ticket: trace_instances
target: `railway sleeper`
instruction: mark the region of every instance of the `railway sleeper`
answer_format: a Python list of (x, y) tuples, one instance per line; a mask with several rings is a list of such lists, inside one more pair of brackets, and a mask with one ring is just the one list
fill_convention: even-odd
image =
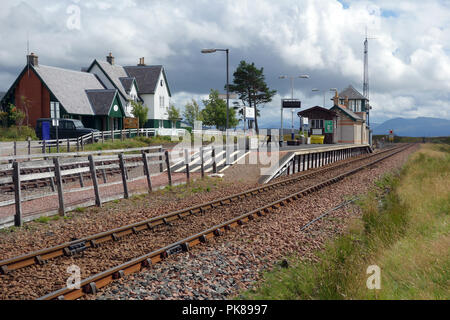
[(85, 240), (84, 242), (83, 240), (82, 242), (80, 242), (64, 248), (63, 251), (65, 256), (73, 256), (73, 255), (81, 253), (87, 249)]
[(9, 272), (8, 266), (7, 265), (3, 265), (1, 266), (0, 267), (0, 274), (5, 275)]
[(123, 270), (120, 270), (118, 271), (114, 273), (113, 273), (112, 277), (114, 280), (119, 279), (125, 277), (125, 274)]
[(149, 258), (148, 258), (141, 262), (142, 267), (150, 267), (152, 264), (152, 260)]
[(92, 282), (88, 284), (83, 287), (83, 292), (87, 293), (88, 294), (96, 294), (97, 290), (97, 286), (95, 282)]

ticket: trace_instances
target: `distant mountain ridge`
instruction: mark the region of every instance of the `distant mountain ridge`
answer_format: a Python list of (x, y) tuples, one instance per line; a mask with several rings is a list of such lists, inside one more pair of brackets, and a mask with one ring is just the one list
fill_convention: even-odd
[(390, 119), (381, 124), (374, 126), (373, 133), (375, 135), (389, 134), (389, 130), (394, 130), (394, 134), (398, 136), (421, 137), (429, 137), (450, 136), (450, 120), (427, 117), (419, 117), (414, 119), (398, 118)]

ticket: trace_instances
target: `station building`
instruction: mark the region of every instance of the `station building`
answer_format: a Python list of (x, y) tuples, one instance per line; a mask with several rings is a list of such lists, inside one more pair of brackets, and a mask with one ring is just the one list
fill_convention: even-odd
[[(329, 109), (323, 108), (318, 106), (299, 112), (298, 116), (309, 118), (309, 135), (325, 135), (324, 143), (361, 144), (369, 144), (369, 129), (367, 125), (367, 111), (369, 107), (369, 100), (357, 91), (354, 87), (351, 85), (338, 94), (337, 91), (333, 99), (333, 106)], [(332, 120), (332, 129), (330, 122)]]

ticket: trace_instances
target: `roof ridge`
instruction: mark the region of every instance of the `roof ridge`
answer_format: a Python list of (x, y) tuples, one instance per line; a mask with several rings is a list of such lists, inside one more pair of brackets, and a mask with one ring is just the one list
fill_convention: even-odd
[(116, 92), (118, 90), (116, 89), (85, 89), (86, 92), (94, 92), (94, 91), (96, 92), (105, 91), (103, 92), (110, 91)]
[(43, 67), (48, 68), (60, 70), (64, 71), (71, 72), (79, 74), (89, 75), (92, 76), (93, 74), (91, 73), (80, 71), (69, 69), (64, 68), (60, 67), (51, 66), (39, 64), (40, 65), (34, 66), (32, 67), (36, 68)]

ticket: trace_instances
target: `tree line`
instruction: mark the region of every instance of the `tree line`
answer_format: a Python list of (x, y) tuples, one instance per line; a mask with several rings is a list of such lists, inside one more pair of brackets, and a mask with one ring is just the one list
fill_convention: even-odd
[[(233, 75), (234, 76), (233, 83), (229, 85), (229, 91), (237, 94), (242, 103), (242, 106), (253, 108), (255, 109), (255, 120), (248, 120), (248, 127), (255, 129), (257, 133), (259, 132), (258, 119), (260, 116), (260, 109), (265, 104), (272, 101), (273, 96), (276, 94), (276, 90), (269, 89), (265, 80), (264, 72), (263, 68), (258, 69), (254, 63), (248, 63), (245, 61), (241, 61)], [(221, 130), (226, 129), (226, 102), (222, 99), (220, 99), (218, 91), (211, 89), (208, 99), (203, 100), (204, 107), (201, 111), (199, 104), (194, 100), (186, 105), (183, 114), (184, 118), (189, 125), (194, 126), (194, 121), (201, 121), (208, 126), (215, 126)], [(232, 128), (237, 126), (239, 122), (238, 116), (243, 117), (243, 109), (240, 107), (229, 107), (229, 127)]]
[[(258, 119), (260, 116), (260, 109), (265, 104), (271, 101), (277, 90), (270, 90), (265, 80), (264, 72), (264, 68), (257, 68), (254, 63), (248, 63), (242, 60), (233, 74), (234, 77), (233, 82), (229, 86), (230, 93), (236, 93), (243, 104), (238, 107), (229, 107), (229, 128), (236, 127), (244, 116), (242, 107), (249, 107), (255, 109), (255, 119), (248, 120), (248, 128), (254, 128), (258, 134), (259, 130)], [(195, 121), (200, 121), (207, 126), (214, 126), (220, 130), (226, 129), (227, 107), (226, 100), (219, 98), (219, 91), (211, 88), (208, 99), (202, 100), (203, 108), (201, 108), (197, 101), (192, 98), (192, 101), (186, 104), (182, 114), (185, 121), (193, 128)], [(140, 126), (144, 125), (147, 118), (148, 108), (137, 102), (133, 104), (133, 115), (140, 119)], [(171, 122), (181, 121), (180, 110), (171, 104), (168, 111), (168, 117)]]

